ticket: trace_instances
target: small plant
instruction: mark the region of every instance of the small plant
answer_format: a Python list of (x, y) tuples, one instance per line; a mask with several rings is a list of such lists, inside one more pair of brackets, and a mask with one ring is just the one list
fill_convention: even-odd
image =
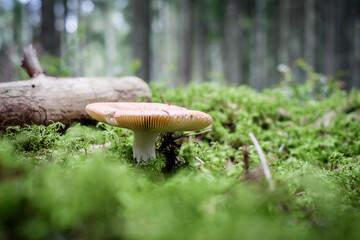
[(34, 151), (38, 151), (42, 149), (47, 149), (52, 148), (59, 139), (63, 130), (65, 130), (65, 126), (61, 123), (57, 122), (52, 124), (48, 126), (38, 125), (28, 125), (22, 128), (18, 126), (10, 127), (7, 128), (4, 137), (12, 141), (15, 145), (18, 150), (27, 152)]

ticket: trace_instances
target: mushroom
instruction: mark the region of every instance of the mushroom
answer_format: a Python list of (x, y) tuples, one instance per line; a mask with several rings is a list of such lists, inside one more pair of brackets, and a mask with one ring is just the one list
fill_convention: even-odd
[(155, 148), (156, 138), (160, 132), (187, 131), (195, 131), (209, 126), (213, 121), (211, 117), (207, 114), (199, 111), (189, 110), (185, 108), (169, 104), (153, 103), (121, 102), (101, 102), (97, 103), (93, 103), (86, 106), (86, 110), (89, 115), (96, 120), (102, 122), (115, 126), (130, 129), (134, 131), (133, 155), (138, 163), (144, 162), (146, 163), (148, 159), (156, 159)]

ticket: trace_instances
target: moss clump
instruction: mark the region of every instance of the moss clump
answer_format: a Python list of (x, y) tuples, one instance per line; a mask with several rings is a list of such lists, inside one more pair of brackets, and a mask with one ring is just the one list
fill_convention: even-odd
[[(0, 239), (45, 239), (54, 238), (77, 239), (195, 239), (259, 239), (307, 239), (311, 238), (348, 239), (357, 239), (360, 233), (360, 101), (360, 91), (345, 92), (338, 89), (336, 83), (323, 84), (313, 72), (310, 80), (303, 85), (285, 84), (277, 88), (258, 93), (247, 87), (227, 87), (214, 83), (191, 85), (187, 88), (164, 89), (153, 85), (153, 101), (160, 102), (164, 99), (174, 104), (210, 113), (214, 120), (212, 131), (185, 138), (167, 134), (158, 146), (158, 159), (145, 166), (137, 166), (132, 159), (132, 132), (102, 124), (95, 126), (74, 125), (66, 129), (59, 122), (48, 126), (11, 127), (0, 136)], [(270, 191), (259, 167), (260, 160), (248, 135), (250, 131), (254, 133), (267, 157), (275, 184), (275, 191)], [(249, 161), (249, 176), (245, 176), (244, 157)]]

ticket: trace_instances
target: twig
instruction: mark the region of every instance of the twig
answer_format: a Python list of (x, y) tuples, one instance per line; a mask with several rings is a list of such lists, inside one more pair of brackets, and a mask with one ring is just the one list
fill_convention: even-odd
[(24, 49), (24, 57), (21, 63), (21, 67), (26, 71), (31, 78), (39, 76), (44, 74), (44, 72), (40, 64), (36, 54), (36, 51), (31, 44), (29, 46)]
[(202, 164), (205, 164), (205, 162), (198, 157), (196, 156), (192, 156), (196, 159), (195, 160)]
[(285, 144), (282, 144), (279, 149), (278, 152), (282, 152), (285, 146)]
[(206, 130), (192, 134), (185, 134), (175, 137), (175, 140), (186, 137), (195, 136), (208, 132), (212, 130), (213, 129), (208, 129)]
[(249, 176), (249, 165), (248, 154), (249, 156), (248, 150), (248, 146), (246, 143), (243, 147), (243, 159), (245, 171), (245, 175), (247, 179)]
[(252, 132), (250, 132), (249, 135), (259, 155), (261, 161), (265, 176), (268, 182), (270, 190), (273, 191), (274, 189), (274, 185), (272, 181), (271, 174), (270, 170), (269, 169), (267, 161), (263, 152), (256, 138)]

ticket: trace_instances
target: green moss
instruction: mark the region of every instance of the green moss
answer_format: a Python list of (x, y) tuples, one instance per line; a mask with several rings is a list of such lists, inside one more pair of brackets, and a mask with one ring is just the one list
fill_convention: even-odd
[[(154, 102), (166, 102), (209, 113), (214, 119), (211, 131), (190, 137), (162, 135), (163, 144), (158, 143), (158, 159), (145, 166), (136, 165), (132, 158), (132, 146), (133, 136), (131, 131), (102, 124), (95, 126), (84, 126), (79, 124), (66, 128), (60, 123), (44, 126), (10, 127), (0, 138), (0, 239), (45, 239), (54, 238), (77, 239), (240, 239), (285, 239), (327, 238), (332, 239), (355, 239), (359, 236), (360, 212), (360, 92), (353, 89), (349, 94), (339, 90), (335, 82), (329, 82), (327, 86), (317, 79), (321, 76), (311, 72), (311, 79), (303, 85), (284, 84), (277, 88), (258, 93), (247, 87), (226, 87), (215, 83), (193, 84), (186, 88), (167, 89), (152, 85)], [(255, 134), (270, 164), (275, 190), (270, 191), (259, 167), (260, 159), (248, 135), (250, 131)], [(250, 168), (247, 176), (243, 158), (248, 158)]]

